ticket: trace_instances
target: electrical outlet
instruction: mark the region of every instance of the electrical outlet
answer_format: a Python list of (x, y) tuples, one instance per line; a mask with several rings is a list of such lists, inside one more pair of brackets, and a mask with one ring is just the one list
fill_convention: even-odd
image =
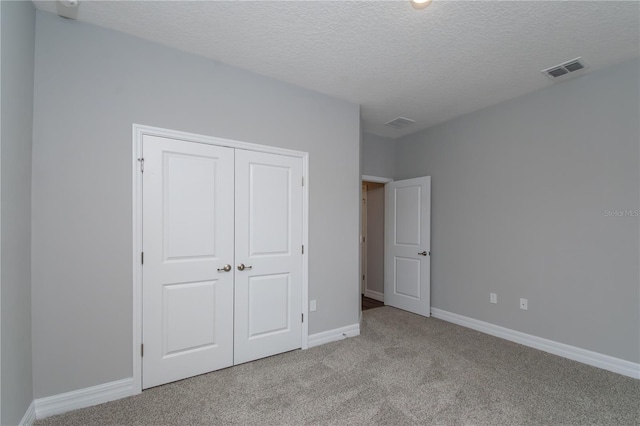
[(490, 303), (495, 304), (497, 304), (497, 294), (495, 293), (490, 293)]
[(521, 298), (520, 301), (520, 309), (527, 310), (528, 308), (528, 300), (523, 298)]
[(317, 308), (316, 301), (317, 300), (311, 300), (310, 303), (310, 310), (311, 312), (315, 312)]

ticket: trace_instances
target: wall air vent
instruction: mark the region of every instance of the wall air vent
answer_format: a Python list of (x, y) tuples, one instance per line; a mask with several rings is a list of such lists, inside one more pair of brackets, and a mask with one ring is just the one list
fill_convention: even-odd
[(540, 71), (549, 77), (554, 79), (559, 77), (564, 76), (577, 71), (588, 68), (588, 65), (579, 57), (574, 59), (552, 67)]
[(385, 124), (385, 125), (396, 129), (400, 129), (406, 127), (415, 123), (415, 120), (413, 120), (403, 117), (398, 117), (386, 123)]

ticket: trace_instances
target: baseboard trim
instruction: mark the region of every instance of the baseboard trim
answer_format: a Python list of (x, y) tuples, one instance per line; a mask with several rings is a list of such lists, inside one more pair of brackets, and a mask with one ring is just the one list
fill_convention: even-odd
[(133, 395), (133, 377), (119, 380), (69, 392), (38, 399), (35, 400), (35, 413), (38, 420), (49, 416), (66, 412), (77, 409), (84, 408), (119, 399)]
[(384, 295), (383, 293), (367, 289), (365, 289), (365, 291), (364, 296), (382, 302), (384, 302)]
[(32, 401), (28, 408), (19, 424), (19, 426), (32, 426), (36, 419), (36, 414), (35, 403), (36, 402)]
[(450, 312), (435, 308), (431, 308), (431, 313), (433, 317), (482, 332), (491, 335), (566, 358), (640, 380), (640, 363), (635, 363), (607, 355), (546, 339), (510, 329)]
[(315, 334), (309, 335), (308, 340), (308, 344), (309, 348), (344, 339), (348, 337), (354, 337), (360, 335), (360, 324), (353, 324), (351, 325)]

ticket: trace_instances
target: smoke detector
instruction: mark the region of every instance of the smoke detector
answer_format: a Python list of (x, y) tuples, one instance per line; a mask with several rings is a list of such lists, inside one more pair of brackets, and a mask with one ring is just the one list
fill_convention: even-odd
[(400, 129), (411, 125), (415, 123), (415, 120), (413, 120), (403, 117), (398, 117), (394, 119), (385, 123), (385, 125), (391, 127), (395, 129)]
[(80, 0), (56, 0), (56, 10), (58, 15), (63, 18), (68, 19), (76, 20), (77, 19)]
[(541, 72), (551, 78), (554, 79), (588, 68), (588, 66), (581, 57), (579, 57), (563, 63), (543, 70)]

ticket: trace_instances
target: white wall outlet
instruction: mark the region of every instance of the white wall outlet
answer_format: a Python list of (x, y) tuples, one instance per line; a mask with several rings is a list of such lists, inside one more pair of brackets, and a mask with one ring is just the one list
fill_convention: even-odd
[(497, 294), (495, 293), (490, 293), (490, 303), (497, 304)]
[(527, 310), (528, 308), (528, 300), (523, 298), (521, 298), (520, 301), (520, 309)]
[(315, 312), (317, 308), (316, 301), (317, 300), (311, 300), (310, 303), (310, 308), (309, 308), (311, 312)]

